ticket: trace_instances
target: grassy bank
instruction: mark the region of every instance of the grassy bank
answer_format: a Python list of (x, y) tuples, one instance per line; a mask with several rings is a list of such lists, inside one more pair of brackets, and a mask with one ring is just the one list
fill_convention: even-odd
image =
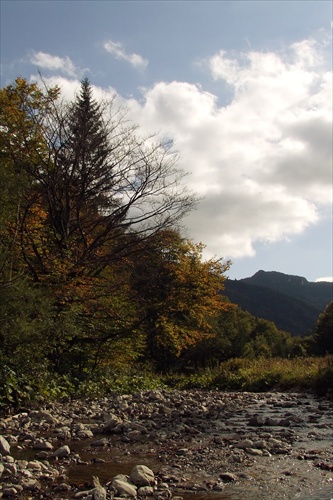
[(303, 357), (291, 359), (273, 358), (266, 359), (262, 358), (253, 360), (243, 358), (231, 359), (212, 369), (204, 369), (190, 373), (170, 373), (166, 375), (157, 375), (156, 373), (143, 370), (124, 373), (120, 372), (110, 375), (104, 374), (103, 378), (87, 381), (79, 387), (81, 395), (101, 393), (106, 394), (111, 391), (115, 391), (119, 393), (127, 393), (142, 390), (162, 388), (218, 390), (228, 390), (261, 392), (270, 390), (291, 391), (307, 391), (319, 394), (326, 394), (333, 389), (333, 355), (322, 357)]
[(144, 368), (113, 372), (104, 371), (89, 377), (82, 381), (72, 380), (67, 377), (49, 374), (38, 386), (27, 385), (25, 380), (19, 381), (15, 379), (7, 381), (7, 385), (0, 390), (0, 412), (6, 411), (10, 407), (18, 407), (25, 403), (42, 404), (46, 402), (74, 398), (108, 396), (112, 391), (121, 394), (131, 393), (143, 390), (152, 390), (161, 388), (170, 389), (191, 389), (258, 392), (273, 391), (306, 391), (320, 395), (333, 394), (333, 355), (322, 357), (306, 357), (291, 359), (272, 358), (268, 359), (256, 359), (252, 360), (243, 358), (231, 359), (212, 369), (207, 369), (185, 373), (170, 373), (166, 375), (160, 375)]
[(291, 359), (272, 358), (268, 359), (231, 359), (213, 369), (209, 369), (189, 375), (172, 375), (166, 378), (167, 385), (179, 388), (193, 388), (250, 391), (259, 392), (273, 390), (289, 391), (294, 390), (306, 390), (320, 394), (325, 394), (333, 389), (333, 355), (322, 357), (306, 357)]

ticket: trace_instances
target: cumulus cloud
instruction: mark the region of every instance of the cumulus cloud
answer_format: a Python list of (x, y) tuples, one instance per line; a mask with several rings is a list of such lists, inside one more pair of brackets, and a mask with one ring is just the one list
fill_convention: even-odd
[(227, 51), (221, 51), (209, 58), (206, 63), (214, 79), (221, 82), (221, 92), (226, 82), (230, 87), (233, 96), (227, 105), (219, 105), (218, 97), (207, 92), (199, 86), (185, 82), (159, 82), (145, 92), (143, 104), (135, 107), (134, 117), (146, 130), (159, 130), (161, 135), (173, 139), (180, 154), (183, 168), (192, 172), (186, 183), (204, 197), (198, 209), (186, 220), (191, 236), (207, 244), (207, 253), (227, 256), (233, 258), (254, 255), (256, 242), (274, 242), (301, 233), (308, 226), (318, 221), (321, 207), (332, 202), (332, 149), (332, 89), (331, 72), (325, 69), (320, 46), (312, 39), (294, 44), (282, 53), (249, 51), (245, 53), (228, 55)]
[(329, 277), (321, 277), (317, 279), (316, 278), (316, 282), (333, 282), (333, 277), (331, 276)]
[(38, 67), (43, 69), (47, 69), (53, 71), (59, 71), (70, 76), (77, 76), (77, 70), (74, 64), (68, 56), (64, 57), (64, 58), (46, 53), (41, 51), (39, 52), (33, 52), (30, 56), (30, 62)]
[[(55, 75), (54, 76), (42, 77), (39, 74), (35, 75), (31, 75), (30, 81), (45, 84), (49, 87), (59, 86), (61, 93), (61, 97), (66, 101), (72, 101), (77, 94), (80, 90), (81, 85), (81, 81), (76, 78), (68, 79), (68, 78)], [(116, 91), (113, 87), (103, 88), (99, 86), (92, 85), (93, 94), (95, 99), (98, 101), (107, 101), (116, 100), (119, 107), (125, 107), (125, 101), (119, 96)], [(127, 103), (131, 101), (126, 101)]]
[[(160, 139), (171, 139), (180, 155), (180, 166), (192, 174), (186, 178), (187, 186), (203, 197), (198, 207), (185, 221), (189, 236), (206, 244), (206, 255), (239, 258), (254, 255), (257, 242), (269, 243), (290, 239), (318, 221), (332, 201), (332, 74), (325, 66), (324, 53), (319, 43), (311, 39), (295, 43), (281, 53), (251, 51), (239, 53), (217, 52), (204, 62), (217, 86), (221, 81), (221, 92), (214, 95), (197, 84), (177, 81), (157, 83), (143, 90), (141, 100), (118, 97), (119, 103), (127, 105), (132, 119), (139, 124), (143, 133), (157, 131)], [(146, 65), (139, 56), (127, 55), (120, 44), (109, 41), (104, 45), (108, 51), (138, 67)], [(58, 79), (52, 83), (60, 83), (65, 93), (72, 96), (79, 86), (78, 79)], [(97, 98), (114, 95), (114, 89), (93, 88)], [(225, 84), (229, 86), (230, 99), (225, 105)]]
[(135, 53), (129, 54), (126, 52), (123, 46), (120, 42), (116, 42), (109, 40), (104, 43), (104, 47), (106, 51), (112, 55), (117, 59), (126, 61), (127, 62), (136, 69), (142, 69), (146, 68), (148, 64), (148, 60), (144, 58), (140, 55)]

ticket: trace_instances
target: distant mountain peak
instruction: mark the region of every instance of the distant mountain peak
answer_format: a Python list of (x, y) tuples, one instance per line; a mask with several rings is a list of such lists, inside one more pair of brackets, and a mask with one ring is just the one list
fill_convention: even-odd
[(225, 284), (226, 295), (235, 303), (252, 314), (273, 321), (280, 329), (285, 330), (297, 335), (305, 335), (312, 327), (319, 315), (332, 300), (333, 290), (333, 282), (309, 282), (305, 277), (285, 274), (280, 272), (259, 270), (251, 277), (238, 280), (227, 280)]
[(283, 284), (284, 283), (293, 283), (298, 285), (302, 285), (310, 282), (304, 277), (295, 275), (290, 275), (275, 271), (269, 271), (259, 270), (250, 278), (244, 278), (247, 279), (256, 280), (260, 280), (262, 286), (266, 286), (266, 283), (270, 283), (274, 282)]

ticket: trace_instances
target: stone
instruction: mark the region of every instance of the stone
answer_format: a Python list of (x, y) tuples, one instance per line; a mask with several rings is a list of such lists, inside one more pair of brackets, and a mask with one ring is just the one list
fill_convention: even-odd
[(155, 484), (155, 477), (154, 473), (151, 469), (144, 465), (136, 465), (132, 470), (130, 474), (130, 481), (137, 486), (150, 486), (154, 484)]
[(254, 442), (252, 447), (256, 449), (260, 449), (262, 450), (266, 449), (267, 451), (268, 446), (267, 442), (263, 440), (258, 441)]
[(15, 463), (6, 463), (5, 469), (11, 473), (11, 474), (16, 475), (17, 473), (17, 467)]
[(60, 484), (56, 486), (53, 490), (55, 492), (65, 492), (70, 490), (70, 486), (66, 483), (60, 483)]
[(104, 432), (110, 432), (118, 425), (123, 423), (121, 419), (115, 415), (111, 414), (108, 418), (106, 423), (103, 429)]
[(70, 449), (68, 445), (63, 445), (54, 452), (52, 456), (54, 457), (61, 458), (62, 458), (69, 455), (70, 453)]
[(137, 490), (135, 486), (130, 484), (130, 483), (123, 481), (119, 479), (113, 479), (112, 482), (112, 486), (115, 490), (117, 494), (121, 496), (125, 495), (129, 497), (134, 498), (137, 496)]
[(280, 425), (280, 421), (276, 419), (269, 417), (268, 416), (265, 420), (265, 425), (268, 426), (278, 426)]
[(36, 442), (33, 446), (34, 449), (40, 450), (49, 451), (53, 450), (54, 447), (53, 446), (50, 442), (46, 441), (39, 441), (41, 442)]
[(248, 425), (251, 426), (256, 426), (254, 427), (263, 426), (264, 424), (264, 419), (260, 416), (255, 415), (249, 420)]
[(154, 494), (154, 488), (150, 486), (143, 486), (138, 489), (138, 493), (137, 491), (139, 497), (152, 497)]
[(177, 455), (182, 456), (186, 456), (189, 452), (188, 448), (181, 448), (177, 450), (176, 453)]
[(41, 489), (41, 484), (36, 479), (30, 478), (32, 479), (27, 479), (22, 485), (24, 490), (31, 491), (37, 491)]
[(235, 474), (226, 472), (227, 473), (221, 473), (219, 476), (222, 481), (227, 482), (233, 482), (237, 480), (238, 478)]
[(15, 488), (10, 486), (11, 487), (4, 487), (2, 493), (4, 497), (15, 497), (17, 494), (18, 493), (16, 489)]
[(38, 461), (30, 461), (29, 463), (28, 461), (27, 468), (30, 469), (37, 470), (41, 470), (42, 467), (40, 462)]
[(259, 449), (252, 448), (248, 448), (244, 451), (249, 454), (255, 456), (261, 456), (263, 455), (263, 451)]
[(96, 440), (92, 442), (91, 442), (90, 446), (93, 447), (104, 447), (108, 445), (109, 444), (109, 440), (105, 438), (101, 438), (101, 439)]
[(94, 435), (92, 431), (88, 429), (81, 429), (83, 430), (79, 430), (76, 434), (77, 437), (81, 439), (84, 439), (93, 437)]
[(10, 445), (7, 440), (4, 436), (0, 435), (0, 454), (6, 456), (6, 455), (10, 455)]
[(245, 439), (235, 444), (235, 447), (241, 449), (245, 449), (251, 447), (253, 445), (253, 441), (249, 439)]
[(132, 441), (141, 441), (143, 436), (141, 432), (138, 430), (132, 430), (127, 433), (127, 437)]

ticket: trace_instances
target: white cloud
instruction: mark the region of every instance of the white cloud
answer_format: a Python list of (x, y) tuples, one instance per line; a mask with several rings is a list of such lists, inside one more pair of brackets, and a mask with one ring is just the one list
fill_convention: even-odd
[(158, 83), (144, 92), (144, 102), (133, 111), (134, 118), (147, 130), (159, 130), (161, 136), (172, 138), (181, 156), (182, 166), (193, 173), (187, 180), (188, 186), (205, 196), (199, 207), (187, 220), (190, 235), (207, 244), (207, 253), (227, 256), (233, 258), (254, 255), (256, 242), (272, 242), (290, 238), (318, 221), (321, 206), (332, 203), (332, 92), (331, 73), (324, 68), (320, 46), (312, 40), (296, 43), (283, 54), (268, 52), (249, 52), (230, 57), (224, 50), (212, 56), (207, 63), (213, 77), (229, 84), (234, 94), (227, 106), (219, 106), (217, 97), (203, 90), (200, 86), (182, 82)]
[(126, 52), (123, 46), (120, 42), (116, 42), (109, 40), (104, 43), (104, 47), (107, 52), (116, 57), (116, 59), (124, 60), (137, 69), (142, 69), (146, 68), (148, 64), (148, 60), (143, 58), (141, 55), (134, 53), (130, 54), (126, 53)]
[[(160, 138), (172, 139), (181, 158), (180, 165), (192, 174), (186, 179), (187, 186), (203, 197), (198, 209), (185, 220), (189, 236), (207, 245), (206, 254), (237, 258), (254, 255), (257, 242), (269, 243), (290, 239), (318, 221), (324, 208), (332, 203), (332, 75), (325, 67), (320, 45), (310, 40), (295, 44), (283, 53), (249, 51), (245, 53), (228, 55), (225, 51), (218, 52), (205, 62), (217, 84), (221, 80), (221, 96), (227, 82), (233, 94), (227, 105), (219, 105), (219, 96), (205, 91), (201, 86), (185, 82), (160, 82), (145, 90), (141, 100), (119, 98), (119, 102), (128, 106), (133, 120), (140, 125), (142, 133), (158, 131)], [(124, 60), (141, 61), (125, 54), (121, 45), (110, 41), (108, 50)], [(73, 94), (79, 85), (78, 80), (57, 80), (68, 95)], [(114, 90), (93, 87), (97, 98), (114, 95)]]
[(70, 76), (76, 76), (77, 70), (74, 64), (68, 56), (63, 58), (46, 53), (42, 52), (33, 52), (30, 56), (30, 62), (40, 68), (55, 71), (59, 71)]
[[(75, 95), (79, 92), (81, 84), (80, 80), (75, 78), (71, 79), (66, 78), (54, 75), (56, 76), (42, 77), (43, 83), (47, 85), (48, 87), (59, 86), (61, 90), (61, 97), (66, 101), (70, 101), (74, 99)], [(106, 100), (104, 101), (113, 100), (116, 96), (117, 103), (119, 107), (124, 107), (124, 101), (121, 97), (117, 95), (116, 91), (113, 87), (103, 88), (99, 87), (92, 84), (93, 94), (95, 99), (98, 101)], [(41, 83), (41, 79), (40, 75), (31, 75), (31, 81)]]
[(316, 282), (333, 282), (333, 277), (331, 276), (329, 277), (321, 277), (317, 279), (316, 278)]

